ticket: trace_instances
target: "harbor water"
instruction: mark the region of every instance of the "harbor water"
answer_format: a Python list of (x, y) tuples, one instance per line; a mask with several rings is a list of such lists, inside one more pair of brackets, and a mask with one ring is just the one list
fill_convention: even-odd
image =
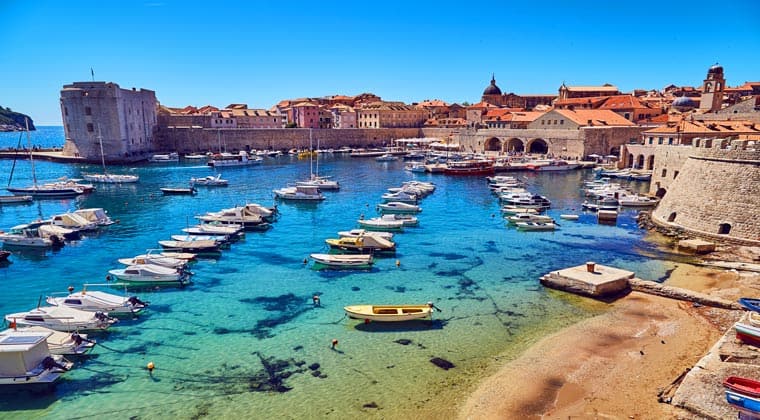
[[(267, 232), (250, 232), (215, 259), (202, 259), (192, 265), (192, 284), (186, 287), (134, 291), (151, 306), (136, 319), (122, 320), (105, 333), (91, 335), (100, 343), (89, 357), (79, 359), (51, 393), (23, 395), (7, 393), (0, 395), (2, 418), (221, 418), (453, 418), (457, 407), (482, 378), (547, 334), (607, 309), (605, 304), (542, 288), (537, 279), (549, 271), (592, 261), (636, 272), (638, 277), (655, 280), (665, 277), (670, 267), (656, 248), (643, 240), (645, 232), (636, 227), (636, 210), (623, 210), (615, 225), (598, 225), (594, 213), (582, 213), (581, 182), (592, 177), (590, 170), (549, 173), (517, 173), (532, 191), (546, 196), (553, 202), (549, 213), (561, 226), (555, 232), (521, 232), (507, 226), (499, 211), (499, 204), (481, 176), (463, 177), (406, 172), (402, 161), (382, 162), (335, 153), (319, 156), (319, 173), (341, 182), (340, 192), (325, 192), (326, 201), (310, 204), (277, 203), (280, 217)], [(0, 267), (0, 315), (32, 309), (48, 294), (89, 283), (105, 283), (108, 270), (121, 267), (116, 259), (141, 254), (196, 221), (193, 216), (251, 202), (274, 206), (272, 190), (309, 176), (310, 161), (287, 156), (267, 157), (261, 165), (220, 169), (229, 187), (200, 187), (196, 196), (162, 196), (160, 187), (186, 187), (190, 178), (215, 174), (203, 161), (109, 167), (110, 172), (140, 175), (137, 184), (97, 185), (96, 192), (74, 199), (39, 200), (29, 204), (0, 206), (0, 229), (80, 208), (103, 207), (118, 223), (57, 250), (42, 252), (12, 250), (10, 262)], [(436, 183), (436, 191), (422, 201), (418, 225), (396, 235), (397, 254), (377, 260), (370, 271), (316, 270), (308, 255), (328, 251), (324, 239), (337, 237), (337, 232), (357, 227), (357, 219), (377, 216), (376, 206), (386, 189), (414, 179)], [(345, 317), (342, 307), (352, 304), (410, 304), (430, 301), (439, 308), (432, 323), (421, 321), (400, 324), (365, 323)], [(61, 164), (34, 160), (39, 181), (80, 177), (83, 172), (102, 172), (101, 166)], [(30, 137), (36, 146), (62, 146), (63, 134), (61, 127), (42, 127)], [(32, 184), (30, 161), (16, 161), (11, 186)], [(17, 146), (18, 133), (1, 133), (0, 148)], [(14, 161), (0, 159), (0, 173), (10, 174)], [(454, 365), (446, 371), (430, 361), (437, 357)], [(581, 214), (578, 221), (559, 220), (563, 213)], [(156, 366), (151, 375), (145, 367), (150, 361)], [(312, 296), (319, 295), (321, 305), (314, 306)], [(646, 184), (631, 184), (642, 191)]]

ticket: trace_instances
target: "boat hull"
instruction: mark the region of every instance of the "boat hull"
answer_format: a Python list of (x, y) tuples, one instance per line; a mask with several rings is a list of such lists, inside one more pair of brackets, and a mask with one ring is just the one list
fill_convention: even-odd
[(385, 322), (401, 322), (432, 318), (432, 307), (426, 304), (422, 305), (355, 305), (343, 307), (349, 317), (356, 319), (363, 319), (368, 321)]

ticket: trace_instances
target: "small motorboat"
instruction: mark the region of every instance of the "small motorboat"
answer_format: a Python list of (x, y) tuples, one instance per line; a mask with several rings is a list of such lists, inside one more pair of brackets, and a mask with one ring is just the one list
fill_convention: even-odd
[(73, 287), (70, 288), (70, 292), (64, 296), (51, 295), (46, 298), (46, 302), (53, 306), (64, 306), (88, 312), (105, 312), (112, 316), (134, 316), (143, 310), (148, 304), (142, 301), (137, 296), (121, 296), (99, 291), (87, 290), (86, 284), (80, 292), (73, 292)]
[(524, 213), (537, 214), (539, 213), (539, 209), (535, 208), (530, 208), (518, 206), (513, 206), (507, 205), (501, 207), (500, 211), (505, 214), (510, 214), (512, 215), (520, 213)]
[(331, 268), (343, 268), (366, 269), (370, 268), (374, 262), (373, 256), (368, 254), (349, 255), (341, 254), (315, 254), (310, 254), (310, 258), (314, 260), (316, 265)]
[(419, 197), (415, 194), (410, 193), (405, 191), (399, 191), (395, 192), (384, 193), (381, 197), (382, 200), (387, 203), (394, 202), (406, 203), (411, 204), (417, 204)]
[[(47, 339), (47, 344), (51, 354), (79, 356), (84, 354), (91, 350), (97, 342), (89, 338), (86, 334), (74, 332), (70, 333), (66, 332), (56, 331), (48, 328), (37, 326), (23, 328), (17, 331), (29, 332), (33, 332), (45, 334), (50, 334)], [(0, 332), (0, 337), (11, 331), (16, 331), (16, 330), (9, 329), (4, 332)]]
[(193, 177), (190, 180), (190, 186), (228, 186), (228, 180), (221, 178), (221, 174), (217, 174), (217, 176), (209, 175), (205, 177), (201, 177), (197, 178)]
[(152, 163), (170, 163), (179, 161), (179, 156), (177, 152), (173, 152), (166, 154), (154, 154), (147, 160)]
[(89, 221), (95, 223), (99, 226), (106, 226), (117, 223), (109, 217), (106, 212), (103, 208), (85, 208), (83, 209), (75, 210), (74, 213), (80, 216)]
[(518, 222), (514, 225), (516, 225), (517, 229), (523, 231), (551, 231), (556, 230), (557, 226), (555, 223), (533, 222)]
[(320, 191), (318, 187), (312, 186), (297, 185), (293, 187), (289, 187), (273, 190), (275, 198), (283, 200), (306, 201), (320, 201), (325, 199), (324, 195)]
[(380, 218), (381, 220), (392, 221), (390, 222), (401, 221), (403, 226), (407, 227), (418, 226), (418, 218), (410, 214), (401, 214), (393, 213), (391, 214), (383, 214)]
[(388, 322), (395, 322), (408, 321), (422, 319), (432, 319), (432, 314), (434, 305), (431, 303), (416, 305), (352, 305), (344, 307), (346, 314), (351, 318), (371, 321)]
[(187, 259), (169, 257), (159, 254), (143, 254), (130, 258), (124, 258), (118, 259), (118, 262), (127, 266), (145, 264), (152, 264), (175, 269), (183, 268), (187, 265), (188, 261)]
[(171, 239), (174, 241), (185, 242), (212, 241), (215, 241), (221, 244), (225, 244), (237, 238), (230, 235), (212, 235), (208, 234), (202, 235), (186, 234), (184, 235), (171, 235)]
[(10, 314), (5, 316), (6, 321), (11, 325), (26, 326), (40, 326), (52, 329), (58, 331), (70, 332), (77, 331), (90, 331), (105, 330), (118, 320), (102, 312), (87, 312), (65, 306), (42, 306), (29, 311)]
[(397, 157), (389, 153), (386, 153), (379, 156), (374, 159), (379, 162), (385, 162), (396, 161)]
[(139, 264), (126, 267), (123, 269), (117, 269), (109, 270), (108, 273), (120, 281), (141, 284), (158, 284), (167, 283), (172, 284), (177, 283), (181, 285), (187, 280), (188, 274), (184, 271), (156, 265), (152, 264)]
[(205, 224), (201, 224), (186, 228), (181, 230), (189, 235), (199, 235), (201, 236), (210, 235), (237, 236), (238, 237), (244, 234), (242, 225), (216, 225), (207, 223)]
[(321, 191), (328, 190), (340, 190), (340, 185), (338, 181), (327, 179), (330, 177), (313, 175), (307, 180), (301, 181), (297, 181), (296, 184), (297, 186), (318, 187)]
[(629, 207), (653, 207), (657, 205), (659, 201), (659, 199), (646, 196), (642, 195), (635, 194), (633, 195), (627, 195), (623, 196), (618, 199), (620, 206)]
[(356, 237), (343, 237), (335, 239), (326, 239), (325, 241), (331, 249), (347, 252), (368, 253), (394, 253), (396, 249), (395, 243), (391, 241), (378, 236), (368, 235), (364, 235)]
[(214, 240), (192, 241), (183, 241), (167, 240), (165, 241), (158, 241), (159, 245), (164, 249), (177, 250), (184, 252), (199, 253), (215, 253), (219, 252), (220, 243)]
[(387, 202), (389, 203), (380, 204), (376, 207), (383, 213), (394, 214), (412, 214), (422, 212), (422, 208), (418, 205), (401, 202)]
[(377, 218), (365, 219), (360, 218), (357, 222), (361, 227), (368, 230), (389, 231), (402, 231), (404, 226), (404, 222), (400, 220), (392, 220), (384, 219), (381, 217), (375, 217)]
[(55, 237), (41, 237), (37, 229), (25, 228), (11, 228), (8, 233), (0, 231), (0, 242), (6, 246), (30, 248), (49, 248), (55, 246), (59, 246), (63, 245), (63, 238)]
[(559, 216), (561, 219), (568, 220), (578, 220), (580, 216), (576, 214), (562, 214)]
[(160, 189), (164, 195), (194, 195), (198, 192), (194, 187), (184, 188), (178, 188), (164, 187)]
[(734, 391), (751, 397), (760, 398), (760, 381), (754, 380), (752, 379), (734, 376), (729, 376), (723, 380), (723, 386)]
[(0, 197), (0, 205), (13, 204), (31, 203), (33, 201), (33, 197), (30, 195), (4, 195)]
[(373, 236), (377, 236), (387, 240), (393, 240), (394, 234), (390, 232), (374, 231), (370, 231), (363, 229), (353, 229), (348, 231), (342, 231), (338, 232), (339, 237), (355, 237), (372, 235)]
[(51, 333), (33, 331), (15, 330), (4, 331), (0, 337), (0, 352), (3, 356), (0, 360), (0, 385), (18, 386), (23, 385), (51, 384), (58, 380), (61, 375), (73, 367), (73, 363), (67, 360), (62, 355), (52, 355), (48, 347), (47, 340)]
[(405, 165), (404, 169), (407, 171), (415, 173), (422, 173), (427, 172), (427, 166), (423, 163), (413, 163), (411, 164)]
[(507, 217), (507, 221), (511, 224), (516, 224), (519, 222), (533, 222), (552, 223), (555, 221), (549, 216), (536, 214), (534, 213), (518, 213)]

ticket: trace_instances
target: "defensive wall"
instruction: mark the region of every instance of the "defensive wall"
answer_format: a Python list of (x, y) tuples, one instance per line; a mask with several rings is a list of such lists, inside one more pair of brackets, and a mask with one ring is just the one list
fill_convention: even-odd
[(652, 214), (652, 221), (660, 226), (681, 228), (691, 235), (709, 240), (755, 246), (760, 246), (760, 219), (758, 211), (760, 207), (760, 149), (752, 141), (699, 139), (693, 146), (659, 146), (655, 161), (655, 175), (652, 180), (652, 191), (664, 196)]

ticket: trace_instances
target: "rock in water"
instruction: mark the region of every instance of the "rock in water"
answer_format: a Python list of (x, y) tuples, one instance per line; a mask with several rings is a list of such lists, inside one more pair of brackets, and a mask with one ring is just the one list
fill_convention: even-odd
[(434, 357), (429, 361), (442, 369), (447, 370), (455, 367), (455, 365), (449, 361), (438, 357)]

